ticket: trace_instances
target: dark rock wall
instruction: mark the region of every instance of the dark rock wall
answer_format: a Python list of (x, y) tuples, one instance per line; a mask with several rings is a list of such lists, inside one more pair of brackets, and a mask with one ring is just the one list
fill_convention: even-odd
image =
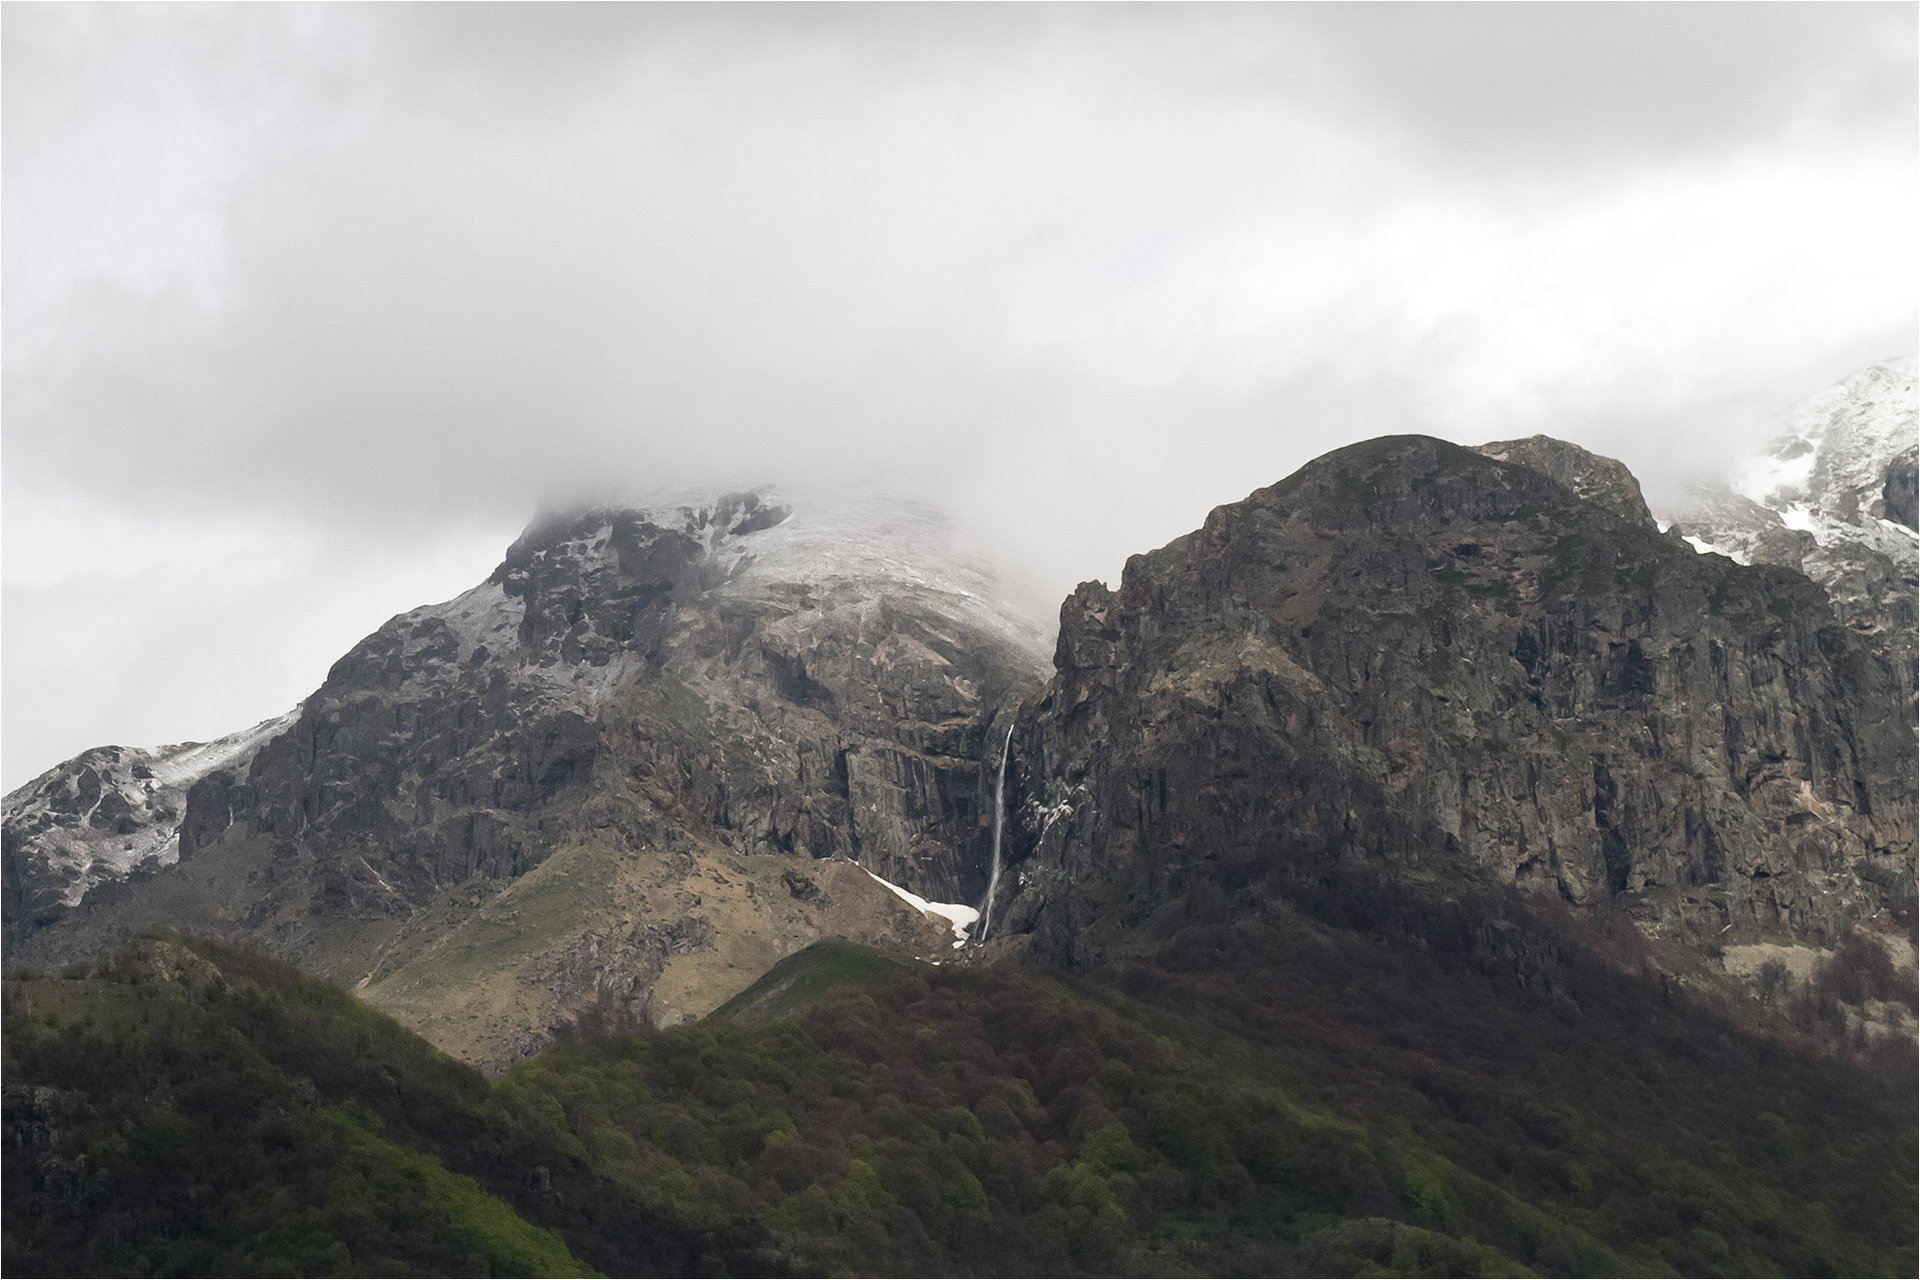
[(1797, 573), (1697, 555), (1615, 501), (1584, 500), (1545, 473), (1416, 436), (1344, 448), (1211, 517), (1199, 531), (1128, 564), (1118, 592), (1086, 583), (1064, 604), (1054, 682), (1021, 713), (1010, 774), (1007, 923), (1050, 959), (1084, 959), (1198, 891), (1259, 894), (1358, 876), (1427, 886), (1443, 897), (1462, 879), (1521, 886), (1581, 904), (1620, 902), (1656, 931), (1707, 941), (1734, 922), (1826, 941), (1852, 920), (1913, 893), (1915, 740), (1894, 674), (1860, 637), (1836, 624), (1822, 592)]
[(1911, 449), (1890, 463), (1885, 473), (1881, 496), (1886, 517), (1910, 529), (1920, 529), (1920, 450)]
[(1573, 492), (1576, 496), (1599, 504), (1630, 524), (1657, 530), (1657, 523), (1650, 513), (1637, 478), (1619, 461), (1592, 453), (1576, 445), (1547, 436), (1539, 435), (1474, 447), (1473, 451), (1498, 461), (1513, 463), (1542, 473)]

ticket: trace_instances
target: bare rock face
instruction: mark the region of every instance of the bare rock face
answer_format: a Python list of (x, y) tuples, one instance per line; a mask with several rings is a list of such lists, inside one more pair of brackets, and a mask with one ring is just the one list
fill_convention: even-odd
[(1597, 503), (1629, 523), (1657, 530), (1636, 477), (1619, 461), (1597, 455), (1571, 443), (1538, 434), (1524, 439), (1491, 443), (1475, 447), (1473, 451), (1497, 461), (1510, 462), (1543, 473), (1584, 499)]
[(1881, 492), (1881, 508), (1885, 518), (1909, 529), (1920, 531), (1920, 445), (1894, 458), (1884, 467)]
[[(935, 517), (908, 506), (878, 502), (822, 514), (743, 494), (667, 511), (596, 510), (536, 521), (486, 582), (454, 600), (395, 617), (338, 661), (321, 687), (236, 767), (207, 770), (185, 787), (176, 828), (179, 864), (136, 886), (114, 879), (75, 893), (63, 920), (8, 941), (14, 963), (44, 964), (91, 952), (152, 924), (257, 942), (308, 968), (350, 983), (457, 1043), (468, 1030), (435, 1022), (460, 990), (517, 993), (476, 1022), (491, 1029), (473, 1044), (488, 1062), (539, 1047), (576, 1005), (614, 992), (627, 1010), (663, 1011), (652, 990), (683, 950), (737, 972), (737, 985), (682, 976), (673, 1018), (715, 1006), (787, 952), (834, 928), (935, 953), (953, 941), (945, 919), (930, 923), (870, 875), (835, 873), (831, 893), (813, 867), (859, 867), (934, 902), (971, 902), (985, 889), (991, 808), (979, 766), (996, 713), (1039, 687), (1045, 663), (1038, 628), (993, 606), (989, 579), (948, 548)], [(488, 948), (478, 920), (523, 937), (524, 947)], [(24, 836), (10, 869), (51, 846), (43, 831)], [(685, 877), (723, 880), (698, 892), (682, 892)], [(817, 890), (807, 897), (784, 889), (786, 875)], [(446, 949), (480, 952), (454, 965)]]
[(1464, 449), (1423, 437), (1392, 437), (1336, 451), (1242, 502), (1214, 510), (1200, 530), (1128, 563), (1118, 592), (1084, 583), (1064, 605), (1053, 682), (1021, 711), (1011, 746), (1005, 872), (995, 925), (1049, 960), (1096, 960), (1179, 904), (1251, 902), (1344, 881), (1386, 882), (1444, 899), (1466, 884), (1513, 886), (1585, 906), (1626, 909), (1651, 934), (1704, 945), (1727, 933), (1826, 941), (1885, 906), (1912, 908), (1915, 862), (1915, 741), (1895, 671), (1870, 641), (1837, 620), (1824, 592), (1799, 572), (1700, 554), (1659, 531), (1623, 483), (1584, 497), (1559, 479), (1624, 471), (1566, 445)]

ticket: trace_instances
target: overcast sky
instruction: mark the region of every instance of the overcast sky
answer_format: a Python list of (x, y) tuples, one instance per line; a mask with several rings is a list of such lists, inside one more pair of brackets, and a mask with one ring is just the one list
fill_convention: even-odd
[(4, 11), (4, 787), (90, 745), (208, 739), (284, 710), (318, 685), (332, 660), (393, 612), (453, 595), (483, 577), (536, 507), (586, 493), (810, 479), (937, 500), (1038, 599), (1055, 600), (1334, 445), (1415, 430), (1469, 443), (1545, 431), (1625, 459), (1656, 494), (1748, 445), (1768, 414), (1867, 363), (1916, 348), (1916, 9), (1914, 5), (775, 6), (7, 6)]

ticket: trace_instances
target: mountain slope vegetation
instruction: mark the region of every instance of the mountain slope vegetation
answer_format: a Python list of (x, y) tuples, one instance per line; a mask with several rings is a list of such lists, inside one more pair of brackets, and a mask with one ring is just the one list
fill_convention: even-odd
[(1467, 955), (1275, 909), (1260, 925), (1194, 918), (1153, 954), (1071, 980), (1010, 968), (914, 965), (828, 942), (785, 962), (776, 1005), (754, 997), (689, 1027), (562, 1042), (490, 1084), (352, 999), (252, 953), (179, 939), (150, 939), (85, 973), (9, 977), (6, 992), (7, 1272), (310, 1274), (641, 1274), (1910, 1274), (1915, 1264), (1915, 1118), (1908, 1047), (1819, 1054), (1750, 1032), (1679, 995), (1592, 966), (1542, 1000)]
[(341, 990), (257, 954), (205, 941), (160, 937), (141, 940), (100, 964), (59, 975), (10, 974), (4, 986), (4, 1268), (7, 1274), (597, 1275), (573, 1250), (669, 1273), (698, 1270), (703, 1253), (734, 1248), (641, 1215), (563, 1152), (487, 1128), (485, 1078)]

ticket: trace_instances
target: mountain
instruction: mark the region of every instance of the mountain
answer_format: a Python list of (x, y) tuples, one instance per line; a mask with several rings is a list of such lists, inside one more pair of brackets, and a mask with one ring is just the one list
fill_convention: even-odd
[[(467, 1058), (499, 1065), (541, 1046), (580, 1012), (662, 1024), (707, 1011), (815, 937), (836, 932), (930, 955), (951, 950), (953, 923), (984, 890), (991, 810), (979, 769), (994, 716), (1039, 685), (1045, 662), (1037, 628), (996, 605), (992, 583), (925, 510), (890, 502), (800, 508), (755, 492), (667, 510), (599, 509), (536, 520), (488, 581), (452, 601), (397, 616), (346, 654), (296, 712), (224, 745), (180, 753), (171, 784), (131, 818), (89, 800), (96, 778), (136, 774), (146, 756), (111, 747), (62, 766), (6, 799), (8, 961), (45, 966), (97, 955), (141, 929), (162, 927), (250, 942), (352, 987)], [(102, 855), (76, 876), (72, 853), (104, 819), (155, 852), (138, 877), (101, 882)]]
[[(576, 510), (536, 519), (486, 582), (453, 600), (395, 617), (349, 652), (290, 716), (205, 748), (90, 751), (6, 798), (4, 926), (8, 963), (46, 967), (98, 958), (141, 930), (165, 928), (253, 944), (354, 990), (454, 1054), (495, 1071), (582, 1027), (669, 1026), (715, 1009), (809, 942), (838, 934), (914, 957), (1096, 965), (1258, 920), (1276, 904), (1465, 948), (1554, 999), (1579, 948), (1615, 949), (1622, 966), (1754, 995), (1811, 975), (1857, 941), (1902, 971), (1914, 968), (1915, 794), (1912, 592), (1897, 589), (1912, 365), (1871, 369), (1789, 415), (1798, 433), (1755, 492), (1779, 508), (1742, 558), (1706, 553), (1694, 525), (1662, 529), (1624, 465), (1546, 436), (1465, 449), (1419, 436), (1390, 437), (1338, 450), (1209, 517), (1201, 530), (1129, 562), (1117, 590), (1086, 582), (1063, 604), (1051, 674), (1041, 638), (931, 513), (904, 503), (784, 500), (768, 490), (667, 507)], [(1862, 995), (1849, 1017), (1913, 1035), (1913, 1009)], [(1892, 575), (1839, 577), (1811, 578), (1845, 559)], [(1782, 538), (1802, 549), (1789, 565), (1759, 555)]]
[[(1676, 975), (1740, 965), (1780, 948), (1831, 948), (1857, 925), (1903, 921), (1905, 940), (1877, 930), (1912, 965), (1916, 741), (1895, 666), (1799, 571), (1702, 554), (1657, 528), (1623, 467), (1560, 442), (1510, 442), (1474, 450), (1411, 435), (1337, 449), (1278, 484), (1212, 512), (1200, 530), (1128, 562), (1118, 590), (1083, 583), (1063, 606), (1054, 679), (1020, 708), (1009, 745), (1002, 896), (991, 911), (1004, 946), (1055, 963), (1099, 963), (1164, 938), (1195, 918), (1233, 919), (1285, 899), (1325, 912), (1411, 910), (1409, 928), (1468, 932), (1479, 948), (1533, 968), (1514, 905), (1567, 903), (1590, 916), (1630, 919)], [(1884, 1012), (1910, 1029), (1910, 1010)]]
[[(901, 503), (817, 503), (761, 491), (679, 506), (579, 510), (536, 519), (485, 584), (386, 622), (289, 714), (213, 744), (87, 751), (5, 798), (4, 1265), (8, 1275), (194, 1272), (444, 1274), (1912, 1274), (1915, 1263), (1915, 739), (1911, 624), (1891, 578), (1808, 576), (1836, 564), (1894, 564), (1904, 487), (1873, 380), (1829, 402), (1800, 487), (1736, 560), (1690, 526), (1661, 529), (1624, 465), (1546, 436), (1467, 448), (1407, 435), (1337, 449), (1063, 603), (1054, 657), (932, 514)], [(1797, 563), (1759, 553), (1789, 535)]]
[(1915, 691), (1916, 600), (1920, 598), (1920, 516), (1916, 512), (1916, 477), (1920, 475), (1920, 398), (1916, 397), (1916, 359), (1912, 357), (1871, 365), (1789, 409), (1767, 427), (1770, 442), (1763, 451), (1736, 464), (1724, 482), (1701, 487), (1669, 514), (1677, 530), (1700, 552), (1726, 555), (1741, 564), (1775, 564), (1801, 570), (1827, 590), (1839, 620), (1874, 641), (1900, 674), (1911, 709)]

